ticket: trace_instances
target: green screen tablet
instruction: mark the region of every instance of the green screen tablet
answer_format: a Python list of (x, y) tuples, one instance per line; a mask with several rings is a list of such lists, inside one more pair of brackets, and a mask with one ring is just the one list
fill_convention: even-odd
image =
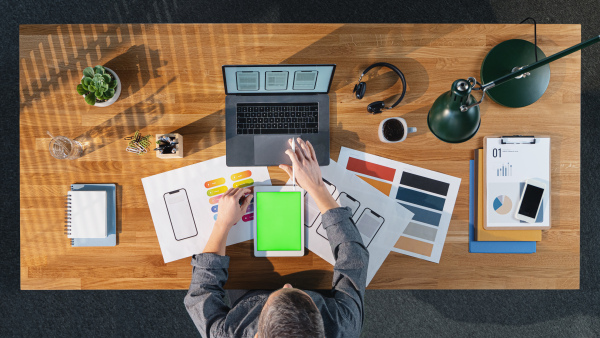
[(257, 251), (299, 251), (303, 250), (302, 236), (302, 193), (299, 191), (259, 191), (255, 193), (256, 245)]

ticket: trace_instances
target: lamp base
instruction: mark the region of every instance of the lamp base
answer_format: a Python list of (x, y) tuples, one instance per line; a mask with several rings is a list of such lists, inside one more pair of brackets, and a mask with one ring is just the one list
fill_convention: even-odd
[[(542, 51), (532, 43), (524, 40), (516, 39), (505, 41), (495, 46), (485, 57), (481, 68), (481, 81), (484, 85), (500, 77), (512, 72), (515, 67), (519, 68), (536, 62), (534, 48), (537, 48), (538, 61), (546, 57)], [(513, 79), (493, 88), (489, 89), (486, 93), (492, 100), (501, 105), (513, 108), (517, 108), (527, 106), (537, 101), (543, 95), (547, 88), (550, 80), (550, 68), (548, 64), (530, 72), (530, 75), (517, 79)]]

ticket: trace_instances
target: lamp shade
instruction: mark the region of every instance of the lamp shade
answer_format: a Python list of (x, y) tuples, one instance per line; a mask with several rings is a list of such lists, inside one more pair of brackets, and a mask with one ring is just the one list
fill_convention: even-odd
[(461, 111), (461, 106), (469, 106), (477, 101), (471, 94), (472, 86), (467, 80), (459, 79), (452, 84), (451, 90), (438, 97), (432, 106), (428, 114), (428, 126), (431, 131), (436, 137), (445, 142), (452, 143), (459, 143), (464, 142), (470, 139), (477, 133), (481, 122), (479, 106), (473, 106), (465, 111)]

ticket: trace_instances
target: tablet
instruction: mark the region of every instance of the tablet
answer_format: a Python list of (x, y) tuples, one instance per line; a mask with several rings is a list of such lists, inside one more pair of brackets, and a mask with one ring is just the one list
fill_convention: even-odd
[(253, 224), (254, 235), (254, 256), (259, 257), (284, 257), (303, 256), (305, 239), (304, 230), (304, 190), (298, 187), (286, 186), (254, 186), (254, 202), (255, 212)]

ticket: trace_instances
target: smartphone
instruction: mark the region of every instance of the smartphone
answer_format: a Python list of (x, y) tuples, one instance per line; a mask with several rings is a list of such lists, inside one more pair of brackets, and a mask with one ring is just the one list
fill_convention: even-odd
[[(312, 202), (306, 203), (308, 207), (309, 211), (308, 215), (312, 215), (312, 217), (306, 217), (305, 222), (305, 226), (309, 227), (309, 228), (316, 224), (320, 223), (321, 215), (313, 200)], [(334, 194), (336, 190), (336, 186), (330, 182), (323, 178), (322, 179), (326, 188), (330, 194), (330, 196)], [(305, 193), (305, 197), (306, 195), (308, 193)]]
[(383, 224), (384, 222), (384, 218), (369, 208), (365, 208), (356, 223), (357, 228), (361, 234), (365, 247), (368, 247), (375, 236)]
[(526, 180), (526, 184), (516, 209), (515, 218), (530, 223), (535, 223), (546, 188), (546, 183), (534, 179), (530, 179)]
[[(336, 200), (341, 207), (348, 207), (351, 209), (352, 217), (353, 217), (360, 206), (360, 202), (351, 196), (344, 192), (341, 192), (336, 199)], [(328, 239), (326, 232), (321, 222), (317, 229), (317, 233), (323, 237), (323, 238)]]
[(168, 192), (163, 195), (167, 210), (170, 220), (175, 239), (178, 241), (196, 236), (198, 233), (194, 219), (186, 190), (184, 188)]

